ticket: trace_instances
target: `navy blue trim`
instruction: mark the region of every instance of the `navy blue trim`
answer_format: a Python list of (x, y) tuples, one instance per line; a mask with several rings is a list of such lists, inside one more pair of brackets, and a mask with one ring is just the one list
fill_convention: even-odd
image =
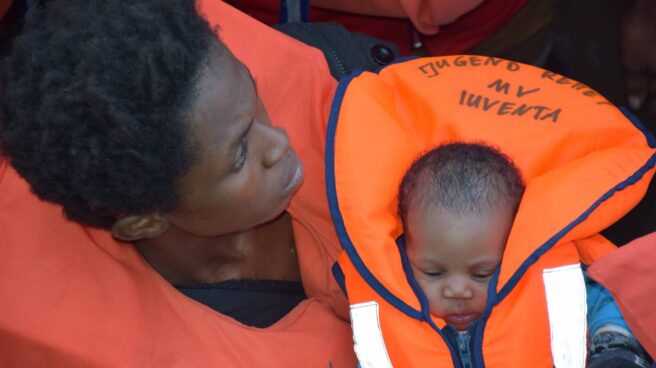
[(309, 20), (309, 15), (310, 1), (308, 0), (301, 0), (301, 20), (302, 22), (307, 23), (311, 20)]
[(473, 361), (476, 367), (485, 367), (485, 361), (482, 348), (484, 331), (491, 313), (492, 309), (497, 303), (498, 296), (497, 291), (498, 279), (501, 267), (499, 265), (492, 276), (488, 285), (486, 305), (476, 325), (473, 335), (473, 352), (474, 356)]
[(412, 56), (400, 56), (396, 58), (389, 63), (383, 66), (377, 70), (377, 74), (381, 70), (389, 66), (401, 63), (412, 60), (419, 59), (420, 57), (410, 55)]
[(642, 123), (639, 118), (632, 113), (629, 109), (623, 106), (620, 106), (619, 109), (629, 120), (636, 128), (644, 134), (648, 144), (650, 148), (656, 148), (656, 138), (653, 133), (646, 128)]
[[(395, 59), (389, 63), (381, 66), (374, 70), (354, 69), (350, 74), (351, 79), (358, 76), (364, 72), (370, 72), (378, 74), (384, 69), (390, 66), (419, 58), (420, 57), (414, 56), (400, 56)], [(341, 82), (344, 78), (340, 80)]]
[(423, 320), (427, 321), (431, 319), (430, 314), (429, 302), (423, 290), (415, 278), (409, 261), (405, 247), (405, 240), (403, 234), (396, 239), (397, 247), (401, 260), (403, 270), (406, 276), (407, 281), (419, 301)]
[(281, 0), (280, 2), (279, 11), (279, 17), (278, 22), (279, 24), (283, 24), (287, 23), (288, 15), (287, 17), (286, 2), (285, 0)]
[(605, 193), (577, 218), (553, 236), (546, 242), (533, 252), (520, 266), (511, 277), (498, 294), (496, 304), (500, 303), (513, 289), (530, 266), (534, 264), (539, 258), (559, 241), (563, 237), (576, 226), (588, 218), (593, 211), (614, 194), (639, 181), (644, 175), (648, 171), (653, 168), (656, 163), (656, 154), (654, 154), (646, 163), (633, 174), (626, 179), (615, 186)]
[(348, 295), (345, 283), (345, 276), (338, 262), (335, 262), (332, 267), (331, 270), (334, 278), (342, 291), (348, 299)]
[(400, 257), (401, 257), (402, 266), (408, 282), (415, 295), (418, 299), (420, 303), (423, 320), (429, 324), (440, 336), (444, 341), (447, 347), (449, 348), (453, 362), (459, 362), (460, 358), (459, 352), (455, 350), (450, 341), (446, 336), (444, 331), (443, 331), (436, 325), (434, 323), (431, 317), (430, 311), (429, 302), (423, 290), (415, 278), (408, 258), (405, 246), (405, 237), (402, 235), (397, 238), (396, 242)]
[(422, 320), (422, 316), (421, 312), (414, 309), (394, 295), (381, 284), (366, 266), (356, 250), (345, 228), (345, 225), (339, 207), (336, 191), (334, 164), (335, 146), (335, 136), (338, 117), (342, 101), (349, 83), (357, 75), (355, 73), (342, 79), (339, 83), (334, 97), (327, 129), (327, 134), (325, 152), (326, 162), (325, 169), (327, 193), (330, 211), (337, 234), (347, 255), (358, 272), (368, 285), (382, 297), (386, 301), (400, 311), (412, 318)]

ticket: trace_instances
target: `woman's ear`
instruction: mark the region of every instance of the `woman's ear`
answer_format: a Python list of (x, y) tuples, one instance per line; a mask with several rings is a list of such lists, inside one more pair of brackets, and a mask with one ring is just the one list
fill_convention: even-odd
[(167, 219), (159, 213), (155, 212), (147, 215), (127, 215), (119, 218), (113, 225), (111, 229), (112, 235), (117, 239), (128, 242), (132, 242), (143, 239), (155, 238), (163, 234), (168, 229), (169, 223)]

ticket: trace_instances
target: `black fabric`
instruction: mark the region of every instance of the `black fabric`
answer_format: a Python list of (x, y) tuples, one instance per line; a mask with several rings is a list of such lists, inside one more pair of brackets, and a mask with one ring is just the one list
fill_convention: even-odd
[(302, 301), (307, 298), (300, 282), (293, 282), (277, 280), (231, 280), (214, 284), (196, 285), (181, 285), (175, 287), (181, 292), (187, 296), (223, 314), (231, 317), (243, 324), (254, 327), (265, 328), (275, 323), (287, 314)]
[(22, 28), (24, 24), (24, 18), (28, 8), (25, 0), (14, 0), (5, 15), (0, 21), (0, 54), (3, 55), (8, 51), (11, 41), (19, 32)]
[(306, 44), (321, 49), (328, 63), (332, 76), (339, 80), (357, 70), (375, 71), (388, 64), (399, 56), (398, 47), (392, 43), (361, 34), (348, 31), (343, 26), (333, 23), (287, 23), (274, 26), (274, 28)]
[(21, 31), (24, 26), (28, 12), (33, 8), (38, 5), (46, 2), (48, 0), (13, 0), (6, 14), (0, 21), (0, 55), (5, 55), (9, 50), (11, 44), (11, 40)]

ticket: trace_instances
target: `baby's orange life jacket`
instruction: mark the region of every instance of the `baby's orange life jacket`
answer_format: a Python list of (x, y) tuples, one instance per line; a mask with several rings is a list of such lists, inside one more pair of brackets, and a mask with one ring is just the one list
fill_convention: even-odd
[[(185, 367), (352, 367), (356, 365), (349, 323), (335, 315), (339, 306), (338, 297), (344, 298), (330, 271), (341, 250), (329, 213), (325, 194), (323, 145), (331, 100), (337, 83), (330, 74), (322, 53), (271, 29), (217, 0), (198, 0), (200, 10), (235, 55), (248, 66), (258, 85), (258, 91), (274, 124), (284, 126), (306, 170), (305, 181), (288, 208), (291, 215), (303, 284), (308, 298), (272, 326), (263, 329), (247, 326), (182, 295), (147, 264), (132, 245), (116, 242), (108, 232), (84, 227), (65, 219), (60, 206), (39, 201), (5, 159), (0, 158), (0, 367)], [(344, 316), (349, 315), (344, 299)]]
[(629, 211), (642, 197), (654, 172), (656, 140), (635, 121), (584, 84), (538, 68), (496, 58), (473, 56), (454, 56), (416, 59), (391, 65), (376, 73), (366, 72), (340, 82), (333, 105), (326, 148), (326, 171), (329, 200), (334, 223), (345, 250), (334, 270), (349, 298), (356, 354), (363, 367), (437, 367), (462, 366), (453, 328), (429, 312), (427, 300), (413, 277), (403, 246), (396, 242), (403, 234), (397, 211), (397, 196), (400, 180), (415, 158), (438, 144), (453, 141), (481, 141), (496, 146), (513, 159), (526, 180), (526, 188), (499, 268), (490, 281), (487, 306), (472, 329), (470, 350), (474, 367), (584, 367), (586, 352), (586, 293), (580, 261), (588, 262), (614, 249), (613, 245), (597, 234)]

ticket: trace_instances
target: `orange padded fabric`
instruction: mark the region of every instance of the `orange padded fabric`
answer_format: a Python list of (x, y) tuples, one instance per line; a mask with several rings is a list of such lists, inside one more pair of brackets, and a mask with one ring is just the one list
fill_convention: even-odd
[(274, 123), (285, 127), (306, 168), (306, 180), (290, 207), (304, 286), (310, 297), (273, 326), (263, 329), (247, 327), (183, 296), (147, 265), (131, 245), (116, 242), (107, 232), (82, 227), (63, 218), (60, 207), (39, 201), (7, 162), (0, 161), (0, 311), (0, 361), (7, 367), (354, 367), (355, 362), (348, 323), (336, 316), (334, 310), (345, 304), (329, 271), (341, 249), (330, 220), (323, 179), (323, 145), (329, 105), (337, 83), (331, 78), (321, 52), (301, 44), (251, 19), (218, 0), (199, 0), (199, 8), (212, 25), (219, 26), (219, 34), (235, 55), (248, 66), (258, 83), (258, 89)]
[[(438, 331), (427, 328), (427, 321), (416, 315), (421, 313), (420, 301), (411, 287), (402, 266), (402, 256), (395, 241), (403, 232), (396, 213), (398, 187), (404, 173), (419, 154), (441, 143), (453, 141), (482, 141), (498, 147), (515, 161), (528, 184), (509, 238), (496, 284), (495, 302), (479, 336), (486, 367), (551, 366), (549, 325), (541, 270), (580, 262), (579, 248), (590, 259), (612, 251), (614, 246), (596, 234), (628, 212), (641, 198), (653, 173), (656, 151), (647, 143), (654, 138), (647, 136), (609, 102), (585, 85), (535, 67), (499, 59), (475, 56), (453, 56), (411, 60), (387, 67), (377, 73), (364, 73), (340, 84), (331, 117), (327, 158), (329, 195), (338, 233), (347, 252), (339, 257), (346, 279), (346, 288), (351, 304), (375, 300), (381, 305), (380, 317), (383, 334), (392, 363), (399, 362), (400, 366), (418, 366), (451, 364)], [(412, 330), (414, 338), (397, 343), (396, 338)], [(433, 317), (436, 327), (444, 327), (444, 321)], [(431, 346), (417, 341), (432, 341), (441, 340)]]

